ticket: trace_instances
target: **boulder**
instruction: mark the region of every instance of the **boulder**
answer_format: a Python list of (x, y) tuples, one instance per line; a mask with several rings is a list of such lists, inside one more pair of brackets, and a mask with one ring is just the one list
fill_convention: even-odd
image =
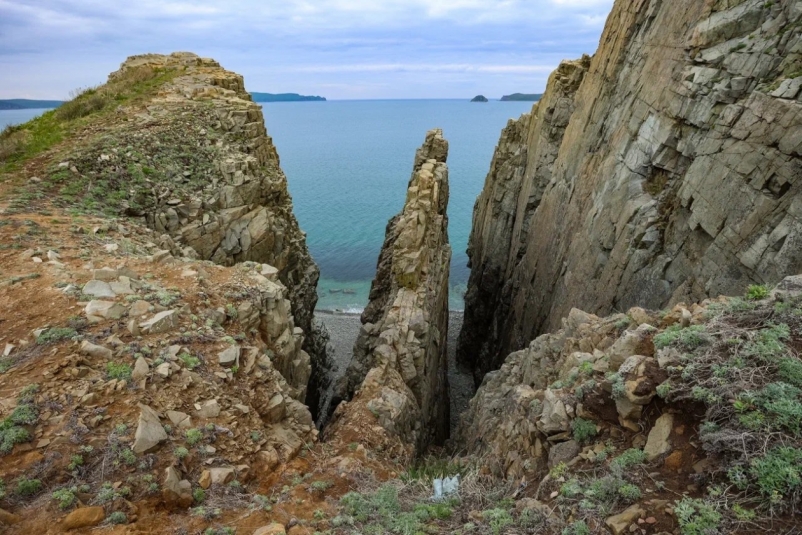
[(208, 470), (210, 477), (211, 484), (218, 485), (224, 485), (229, 483), (235, 479), (235, 469), (232, 467), (213, 467)]
[(637, 504), (628, 508), (621, 513), (610, 517), (605, 520), (605, 523), (614, 535), (620, 535), (629, 531), (629, 526), (639, 518), (647, 512)]
[(576, 457), (580, 452), (580, 446), (575, 440), (568, 440), (570, 441), (555, 444), (550, 448), (548, 457), (549, 467), (552, 467), (564, 462), (567, 463)]
[(234, 345), (229, 347), (218, 355), (220, 365), (225, 368), (230, 368), (236, 365), (239, 365), (240, 351), (241, 353), (240, 346)]
[(139, 420), (132, 449), (136, 454), (148, 453), (156, 450), (160, 443), (168, 439), (168, 436), (163, 427), (156, 412), (146, 405), (139, 404), (140, 412)]
[(68, 530), (86, 528), (95, 526), (101, 523), (105, 517), (104, 507), (98, 506), (92, 507), (84, 507), (76, 509), (67, 516), (64, 521), (64, 529)]
[(87, 341), (83, 341), (80, 346), (79, 350), (82, 354), (97, 358), (107, 359), (111, 359), (114, 353), (109, 349), (102, 346), (93, 344)]
[(284, 525), (276, 523), (272, 523), (262, 527), (253, 532), (253, 535), (286, 535), (286, 530)]
[(144, 357), (138, 357), (135, 363), (132, 373), (132, 380), (136, 382), (140, 381), (148, 376), (150, 369), (148, 364)]
[(125, 314), (126, 308), (121, 304), (114, 302), (98, 300), (93, 300), (86, 305), (85, 310), (86, 315), (108, 319), (119, 319)]
[(179, 471), (174, 467), (168, 467), (165, 471), (165, 477), (163, 483), (162, 496), (166, 504), (170, 508), (178, 508), (185, 509), (191, 506), (194, 500), (192, 494), (192, 487), (189, 481), (181, 478)]
[(101, 298), (112, 298), (116, 297), (116, 294), (108, 283), (100, 280), (91, 280), (86, 283), (82, 289), (82, 293), (89, 296)]
[(167, 332), (178, 327), (178, 312), (175, 310), (168, 310), (157, 313), (153, 318), (140, 324), (139, 326), (142, 332), (149, 334), (157, 334)]
[(674, 417), (671, 413), (665, 413), (658, 418), (655, 423), (649, 434), (644, 450), (647, 460), (650, 462), (667, 453), (671, 450), (671, 445), (669, 441), (670, 434), (673, 429)]

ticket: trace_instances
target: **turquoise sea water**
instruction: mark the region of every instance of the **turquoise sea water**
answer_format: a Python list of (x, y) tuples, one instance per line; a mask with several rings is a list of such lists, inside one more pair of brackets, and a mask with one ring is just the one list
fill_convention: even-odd
[[(321, 270), (318, 307), (322, 309), (358, 311), (365, 306), (388, 219), (402, 209), (416, 149), (423, 141), (427, 130), (438, 127), (443, 129), (450, 146), (448, 162), (450, 183), (449, 232), (453, 253), (451, 276), (450, 306), (452, 310), (462, 310), (462, 297), (468, 277), (466, 250), (474, 202), (483, 185), (500, 131), (510, 118), (516, 118), (531, 109), (531, 102), (507, 102), (471, 103), (466, 100), (372, 100), (352, 101), (265, 103), (263, 107), (267, 129), (277, 147), (294, 201), (294, 211), (307, 238), (311, 253)], [(46, 110), (0, 110), (0, 127), (29, 120)]]
[(449, 235), (453, 250), (450, 301), (451, 310), (462, 310), (462, 297), (468, 277), (466, 250), (474, 202), (482, 188), (500, 132), (510, 118), (516, 118), (531, 109), (532, 103), (508, 102), (471, 103), (466, 100), (374, 100), (283, 103), (268, 103), (263, 106), (266, 126), (278, 150), (294, 202), (294, 211), (307, 238), (311, 253), (321, 270), (319, 308), (357, 311), (365, 306), (388, 219), (402, 209), (416, 149), (423, 143), (427, 129), (442, 128), (450, 146), (448, 159), (450, 188)]

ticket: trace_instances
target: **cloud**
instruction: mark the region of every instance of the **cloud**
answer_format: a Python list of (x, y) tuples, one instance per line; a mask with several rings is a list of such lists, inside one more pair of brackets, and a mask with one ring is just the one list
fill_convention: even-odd
[[(188, 50), (217, 59), (227, 68), (243, 73), (250, 89), (266, 91), (281, 90), (318, 93), (317, 88), (329, 87), (329, 98), (408, 96), (464, 96), (487, 85), (483, 92), (541, 91), (549, 73), (563, 59), (594, 52), (612, 0), (227, 0), (139, 0), (135, 2), (109, 2), (105, 0), (0, 0), (0, 70), (8, 75), (0, 86), (0, 98), (25, 95), (64, 96), (72, 88), (98, 83), (126, 57), (137, 53)], [(427, 83), (415, 78), (425, 74)]]

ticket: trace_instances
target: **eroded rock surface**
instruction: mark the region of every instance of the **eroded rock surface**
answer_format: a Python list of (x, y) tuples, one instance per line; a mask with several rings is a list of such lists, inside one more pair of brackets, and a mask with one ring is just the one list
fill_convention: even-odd
[(292, 211), (293, 205), (276, 149), (266, 131), (261, 107), (246, 92), (242, 76), (222, 68), (216, 61), (189, 53), (176, 53), (169, 55), (150, 54), (130, 57), (109, 78), (110, 85), (120, 79), (143, 77), (157, 73), (164, 82), (155, 95), (129, 120), (106, 125), (103, 135), (67, 155), (69, 168), (78, 175), (125, 181), (130, 189), (125, 190), (118, 208), (128, 216), (143, 216), (149, 227), (156, 230), (160, 256), (189, 257), (227, 265), (251, 260), (276, 267), (278, 279), (285, 287), (295, 325), (304, 331), (299, 337), (311, 359), (313, 369), (307, 402), (316, 411), (319, 391), (326, 384), (325, 332), (313, 320), (319, 271), (309, 255), (305, 238)]
[(499, 366), (508, 353), (524, 347), (539, 334), (558, 327), (572, 307), (603, 314), (637, 305), (655, 309), (723, 294), (740, 294), (749, 283), (774, 283), (802, 269), (802, 198), (798, 178), (802, 169), (802, 95), (798, 76), (802, 63), (802, 39), (795, 29), (802, 17), (799, 1), (681, 1), (673, 2), (616, 2), (594, 58), (563, 63), (550, 79), (543, 100), (503, 131), (484, 189), (476, 204), (469, 253), (472, 269), (466, 300), (465, 321), (458, 350), (461, 360), (474, 366), (478, 377)]
[[(417, 151), (404, 209), (388, 223), (385, 241), (379, 257), (376, 276), (371, 287), (370, 302), (362, 316), (363, 326), (355, 346), (353, 361), (338, 387), (340, 399), (351, 399), (356, 394), (376, 416), (381, 426), (404, 441), (419, 448), (444, 441), (448, 437), (449, 416), (446, 343), (448, 320), (448, 280), (451, 252), (447, 234), (448, 170), (446, 164), (448, 145), (440, 130), (428, 131), (424, 145)], [(334, 416), (347, 421), (348, 410), (343, 402)]]

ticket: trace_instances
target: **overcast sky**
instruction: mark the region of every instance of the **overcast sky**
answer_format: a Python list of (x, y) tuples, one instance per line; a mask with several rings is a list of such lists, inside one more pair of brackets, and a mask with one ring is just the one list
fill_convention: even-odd
[(191, 51), (217, 60), (226, 68), (243, 74), (249, 91), (315, 93), (331, 99), (387, 98), (468, 98), (480, 93), (494, 99), (511, 92), (541, 92), (549, 73), (561, 61), (595, 51), (612, 0), (131, 0), (0, 0), (0, 98), (66, 98), (72, 89), (100, 84), (129, 55), (151, 52)]

